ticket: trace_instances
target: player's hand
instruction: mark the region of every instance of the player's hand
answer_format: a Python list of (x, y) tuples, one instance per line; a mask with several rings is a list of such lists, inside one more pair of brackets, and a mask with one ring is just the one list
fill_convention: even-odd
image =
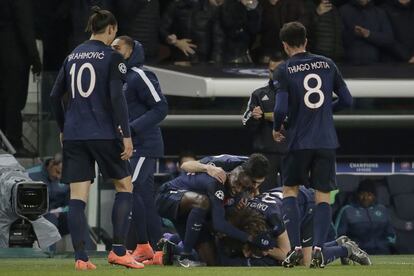
[(133, 152), (133, 148), (132, 139), (130, 138), (123, 138), (123, 142), (124, 150), (121, 154), (121, 159), (123, 160), (127, 160), (131, 157)]
[(273, 130), (272, 132), (273, 138), (276, 142), (283, 142), (285, 140), (285, 136), (283, 135), (281, 131), (277, 131)]
[(193, 41), (190, 39), (177, 39), (174, 45), (178, 48), (187, 56), (195, 54), (195, 50), (193, 50), (197, 48), (197, 45), (190, 43)]
[(63, 148), (63, 132), (60, 132), (59, 136), (60, 142), (61, 147)]
[(245, 197), (243, 197), (243, 199), (242, 197), (238, 203), (237, 202), (236, 208), (237, 210), (241, 210), (245, 208), (246, 208), (247, 204), (249, 199)]
[(218, 180), (220, 183), (224, 184), (226, 180), (227, 177), (225, 171), (220, 167), (216, 167), (211, 165), (207, 165), (207, 174)]
[(369, 37), (370, 33), (371, 32), (367, 29), (357, 25), (354, 27), (354, 31), (356, 35), (361, 37), (365, 38)]
[(316, 10), (317, 14), (320, 16), (332, 10), (332, 2), (331, 4), (329, 0), (322, 0), (318, 6)]
[(262, 111), (260, 106), (257, 106), (253, 108), (252, 113), (253, 118), (257, 120), (262, 118), (263, 116), (263, 111)]
[(414, 56), (412, 57), (411, 58), (408, 62), (411, 64), (414, 64)]
[(252, 237), (251, 243), (256, 246), (261, 250), (262, 250), (266, 251), (276, 247), (276, 242), (273, 236), (272, 232), (264, 232)]

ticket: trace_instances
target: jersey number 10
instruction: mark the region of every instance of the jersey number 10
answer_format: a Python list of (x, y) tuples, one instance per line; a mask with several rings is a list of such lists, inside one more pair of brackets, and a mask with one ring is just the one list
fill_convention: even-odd
[[(306, 92), (304, 96), (304, 102), (307, 107), (311, 109), (316, 109), (322, 106), (322, 105), (324, 101), (324, 95), (322, 91), (320, 90), (322, 86), (322, 81), (319, 75), (312, 73), (305, 76), (303, 83)], [(310, 95), (314, 93), (316, 93), (319, 95), (319, 99), (317, 102), (313, 103), (309, 100)], [(309, 86), (309, 82), (312, 78), (316, 80), (316, 86), (312, 88), (312, 87)]]
[[(77, 73), (76, 70), (76, 63), (74, 63), (71, 67), (70, 71), (71, 81), (72, 98), (75, 98), (75, 80), (76, 82), (76, 86), (77, 90), (82, 97), (86, 98), (90, 96), (93, 91), (95, 87), (96, 81), (96, 75), (95, 70), (91, 63), (85, 63), (81, 65)], [(82, 85), (82, 75), (85, 69), (88, 69), (90, 74), (90, 80), (88, 89), (84, 92)]]

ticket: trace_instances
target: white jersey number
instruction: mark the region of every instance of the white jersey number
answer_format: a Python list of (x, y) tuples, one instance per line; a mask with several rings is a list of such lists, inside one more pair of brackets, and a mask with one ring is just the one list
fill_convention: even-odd
[[(303, 82), (304, 87), (306, 91), (304, 98), (305, 105), (309, 108), (314, 109), (321, 107), (324, 101), (324, 95), (322, 91), (320, 90), (322, 86), (322, 81), (319, 75), (311, 73), (311, 74), (306, 75)], [(319, 99), (317, 102), (313, 103), (309, 100), (310, 95), (314, 93), (316, 93), (319, 95)], [(316, 85), (315, 87), (311, 87), (309, 86), (309, 82), (312, 78), (316, 80)]]
[[(71, 76), (71, 82), (72, 98), (75, 98), (75, 79), (76, 81), (76, 86), (77, 90), (82, 97), (86, 98), (90, 96), (93, 91), (95, 87), (96, 81), (96, 75), (95, 70), (91, 63), (83, 63), (76, 74), (76, 63), (74, 63), (71, 67), (70, 72), (69, 72)], [(85, 69), (88, 69), (90, 74), (90, 81), (88, 89), (84, 92), (82, 85), (82, 75)]]
[(276, 192), (268, 193), (270, 192), (265, 192), (264, 194), (263, 192), (262, 202), (272, 204), (276, 204), (277, 202), (277, 198), (282, 199), (283, 199), (283, 194), (280, 192)]

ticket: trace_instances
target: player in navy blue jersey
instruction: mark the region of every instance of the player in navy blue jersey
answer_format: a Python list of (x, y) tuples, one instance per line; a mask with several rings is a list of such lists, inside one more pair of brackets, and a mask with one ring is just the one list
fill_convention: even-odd
[(105, 178), (113, 179), (116, 191), (115, 199), (112, 213), (113, 233), (113, 246), (108, 258), (108, 262), (132, 268), (143, 268), (142, 264), (135, 261), (133, 257), (125, 250), (125, 230), (128, 226), (128, 216), (131, 210), (132, 202), (132, 193), (131, 170), (128, 160), (131, 156), (133, 148), (128, 121), (127, 105), (122, 90), (122, 80), (127, 69), (122, 57), (109, 46), (115, 37), (117, 30), (117, 22), (114, 16), (108, 11), (93, 7), (93, 13), (89, 19), (87, 28), (92, 34), (90, 39), (76, 47), (65, 60), (57, 78), (51, 93), (52, 105), (60, 131), (61, 140), (63, 147), (63, 161), (62, 182), (70, 183), (71, 197), (69, 205), (68, 222), (75, 253), (75, 268), (80, 270), (95, 269), (94, 265), (90, 262), (85, 250), (83, 237), (87, 226), (86, 218), (84, 213), (91, 182), (95, 177), (95, 161), (97, 162), (101, 172)]
[(269, 163), (267, 159), (264, 155), (255, 153), (248, 157), (226, 154), (214, 156), (207, 156), (198, 161), (188, 161), (183, 163), (181, 167), (182, 170), (188, 172), (205, 172), (223, 184), (226, 180), (226, 174), (239, 166), (241, 166), (257, 187), (264, 181), (269, 168)]
[[(289, 234), (292, 250), (286, 259), (285, 265), (290, 266), (289, 260), (294, 263), (301, 257), (299, 209), (297, 199), (299, 185), (306, 184), (310, 176), (310, 186), (316, 190), (315, 197), (316, 206), (314, 211), (313, 252), (311, 267), (322, 267), (322, 248), (326, 240), (331, 221), (330, 193), (335, 187), (335, 150), (339, 146), (333, 120), (333, 112), (352, 105), (352, 97), (339, 71), (333, 61), (328, 58), (306, 52), (306, 29), (300, 22), (291, 22), (284, 25), (280, 32), (280, 37), (283, 43), (284, 49), (289, 58), (275, 69), (272, 84), (276, 93), (276, 101), (274, 113), (274, 124), (273, 137), (278, 143), (286, 138), (282, 133), (282, 125), (287, 115), (287, 142), (289, 151), (284, 163), (283, 183), (284, 187), (283, 192), (284, 196), (283, 203), (286, 215), (289, 221), (286, 225)], [(335, 101), (333, 98), (333, 92), (339, 97)]]
[[(253, 237), (229, 224), (225, 219), (224, 201), (226, 196), (234, 196), (244, 191), (250, 192), (254, 189), (254, 185), (250, 179), (240, 167), (232, 171), (228, 177), (224, 185), (212, 177), (205, 173), (189, 174), (180, 176), (164, 184), (160, 189), (160, 193), (157, 197), (156, 202), (159, 214), (163, 217), (170, 219), (174, 224), (183, 242), (183, 250), (179, 259), (179, 264), (185, 267), (200, 265), (192, 259), (192, 250), (209, 241), (205, 226), (207, 215), (211, 217), (213, 229), (217, 232), (221, 233), (238, 240), (251, 243), (263, 249), (270, 249), (274, 247), (274, 243), (271, 239), (268, 233), (261, 233)], [(209, 264), (214, 263), (214, 261), (204, 260)], [(210, 256), (214, 254), (209, 254), (205, 254), (205, 256)]]
[(140, 262), (153, 259), (154, 254), (153, 249), (161, 237), (161, 219), (157, 212), (154, 201), (155, 192), (154, 181), (154, 176), (156, 165), (156, 159), (164, 156), (164, 146), (159, 123), (166, 117), (168, 110), (167, 100), (162, 93), (157, 77), (153, 72), (143, 67), (144, 59), (144, 51), (142, 45), (138, 42), (127, 36), (122, 36), (115, 39), (112, 44), (112, 47), (122, 54), (126, 61), (128, 70), (124, 87), (124, 91), (128, 106), (129, 116), (129, 121), (134, 149), (134, 153), (130, 160), (131, 165), (133, 169), (132, 179), (134, 187), (133, 192), (133, 200), (132, 217), (130, 229), (128, 236), (128, 246), (134, 242), (134, 247), (133, 256)]

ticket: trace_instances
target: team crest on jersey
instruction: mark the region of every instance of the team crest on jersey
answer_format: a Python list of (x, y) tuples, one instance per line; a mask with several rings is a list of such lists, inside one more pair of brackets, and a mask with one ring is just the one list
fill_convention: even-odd
[(124, 63), (120, 63), (118, 66), (119, 71), (123, 74), (125, 74), (127, 72), (127, 68), (125, 64)]
[(224, 200), (224, 192), (221, 190), (219, 190), (215, 192), (215, 196), (221, 200)]

